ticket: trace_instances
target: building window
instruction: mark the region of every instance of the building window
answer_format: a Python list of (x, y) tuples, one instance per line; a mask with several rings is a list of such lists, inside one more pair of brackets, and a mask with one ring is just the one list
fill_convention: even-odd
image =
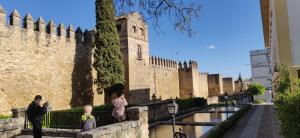
[(137, 57), (140, 61), (142, 58), (142, 49), (141, 45), (137, 45)]
[(145, 34), (144, 29), (142, 28), (140, 28), (142, 36), (146, 35)]
[(121, 28), (122, 30), (121, 25), (122, 24), (117, 24), (116, 28), (117, 26), (117, 31), (120, 32), (121, 32)]
[(298, 77), (300, 80), (300, 69), (296, 72), (298, 72)]
[(137, 30), (136, 26), (131, 27), (133, 28), (133, 32), (136, 33), (137, 31)]

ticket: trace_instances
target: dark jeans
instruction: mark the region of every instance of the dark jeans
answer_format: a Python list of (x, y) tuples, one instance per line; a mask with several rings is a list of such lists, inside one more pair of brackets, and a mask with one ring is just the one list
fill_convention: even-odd
[(32, 122), (33, 126), (33, 130), (34, 138), (42, 138), (42, 122), (40, 121), (35, 121), (33, 124)]

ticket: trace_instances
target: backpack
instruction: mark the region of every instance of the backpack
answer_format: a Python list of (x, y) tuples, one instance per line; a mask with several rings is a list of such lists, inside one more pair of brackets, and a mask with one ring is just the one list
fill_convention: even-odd
[(81, 130), (84, 131), (88, 131), (94, 128), (93, 124), (95, 120), (94, 116), (90, 115), (82, 115), (81, 122), (82, 120), (82, 126)]
[(34, 109), (32, 109), (34, 105), (32, 104), (30, 104), (27, 109), (26, 111), (27, 119), (30, 120), (28, 121), (32, 123), (34, 118), (34, 114), (32, 110)]

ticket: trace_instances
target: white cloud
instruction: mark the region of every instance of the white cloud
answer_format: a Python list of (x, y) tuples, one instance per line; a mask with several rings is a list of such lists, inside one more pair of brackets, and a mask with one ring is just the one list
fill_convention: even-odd
[(215, 49), (216, 48), (215, 45), (210, 45), (206, 47), (209, 49)]

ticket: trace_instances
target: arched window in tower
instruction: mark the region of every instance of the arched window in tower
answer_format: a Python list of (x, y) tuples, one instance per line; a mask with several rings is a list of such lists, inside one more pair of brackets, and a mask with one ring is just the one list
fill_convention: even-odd
[(120, 34), (122, 28), (121, 25), (122, 24), (117, 24), (116, 28), (117, 26), (117, 30)]
[(137, 45), (137, 59), (140, 60), (142, 59), (142, 49), (141, 45)]
[(133, 26), (132, 28), (134, 33), (137, 33), (137, 29), (136, 26)]
[(145, 36), (145, 33), (143, 28), (140, 28), (141, 31), (141, 35), (144, 36)]

